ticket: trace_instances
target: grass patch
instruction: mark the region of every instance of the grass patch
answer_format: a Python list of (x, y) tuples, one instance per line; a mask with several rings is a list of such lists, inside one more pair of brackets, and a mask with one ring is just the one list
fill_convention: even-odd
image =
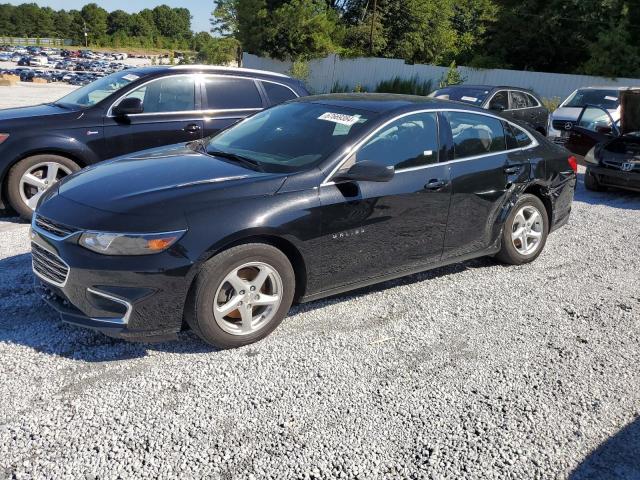
[(375, 88), (375, 92), (380, 93), (390, 93), (426, 96), (433, 91), (433, 82), (430, 80), (420, 80), (417, 75), (408, 79), (404, 79), (396, 76), (396, 77), (390, 80), (381, 81)]

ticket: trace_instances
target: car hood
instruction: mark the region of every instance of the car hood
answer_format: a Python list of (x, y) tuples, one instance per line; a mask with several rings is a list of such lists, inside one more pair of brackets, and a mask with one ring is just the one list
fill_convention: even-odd
[(74, 202), (104, 211), (116, 213), (165, 214), (184, 212), (210, 202), (232, 201), (239, 198), (272, 195), (279, 189), (287, 175), (263, 173), (193, 150), (185, 144), (148, 150), (94, 165), (66, 178), (60, 183), (57, 194)]
[(59, 107), (52, 104), (42, 104), (42, 105), (5, 109), (0, 110), (0, 121), (8, 120), (23, 119), (34, 117), (69, 114), (70, 110)]
[[(576, 121), (582, 111), (582, 108), (564, 107), (560, 107), (553, 112), (552, 117), (553, 120), (559, 120)], [(620, 113), (618, 109), (609, 109), (608, 111), (611, 115), (614, 121), (617, 121), (620, 117)]]
[(622, 135), (634, 132), (640, 132), (640, 89), (635, 89), (633, 90), (624, 90), (620, 93), (621, 105), (620, 132)]

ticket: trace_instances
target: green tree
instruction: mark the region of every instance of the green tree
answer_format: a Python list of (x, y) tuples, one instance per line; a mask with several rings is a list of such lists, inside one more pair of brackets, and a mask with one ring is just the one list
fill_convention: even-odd
[(82, 29), (86, 27), (88, 35), (88, 39), (90, 43), (98, 45), (105, 41), (107, 35), (108, 21), (108, 12), (103, 8), (94, 3), (86, 4), (80, 11), (80, 14), (82, 25), (77, 25), (78, 28)]
[(589, 58), (579, 69), (586, 74), (613, 77), (640, 77), (640, 50), (637, 43), (633, 43), (632, 36), (630, 32), (628, 19), (624, 18), (621, 22), (611, 24), (609, 28), (600, 32), (595, 41), (588, 43)]

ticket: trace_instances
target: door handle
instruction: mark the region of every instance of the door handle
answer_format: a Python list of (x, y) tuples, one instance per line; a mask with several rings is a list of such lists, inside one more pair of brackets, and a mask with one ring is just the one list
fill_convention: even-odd
[(441, 189), (447, 185), (447, 182), (443, 180), (437, 179), (433, 179), (428, 182), (424, 187), (424, 189), (432, 191), (437, 191)]
[(516, 174), (520, 172), (522, 168), (522, 165), (512, 165), (514, 166), (505, 167), (504, 169), (504, 173), (509, 174)]
[(183, 130), (189, 133), (195, 133), (201, 130), (201, 127), (197, 124), (188, 124)]

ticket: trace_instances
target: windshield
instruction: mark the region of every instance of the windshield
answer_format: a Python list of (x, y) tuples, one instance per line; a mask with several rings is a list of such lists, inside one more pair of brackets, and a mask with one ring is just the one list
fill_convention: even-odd
[(138, 73), (129, 73), (125, 72), (119, 72), (100, 78), (93, 82), (74, 91), (55, 102), (59, 105), (74, 107), (89, 107), (96, 104), (110, 95), (120, 90), (135, 81), (139, 79), (142, 75)]
[(445, 100), (458, 101), (475, 105), (481, 105), (490, 93), (489, 89), (482, 88), (462, 87), (453, 87), (451, 88), (445, 88), (437, 90), (431, 94), (432, 97)]
[(572, 108), (582, 108), (588, 105), (594, 105), (606, 109), (617, 109), (619, 105), (619, 90), (579, 89), (568, 98), (562, 106)]
[(207, 146), (207, 153), (214, 155), (218, 152), (228, 154), (220, 158), (229, 158), (229, 154), (245, 158), (256, 164), (264, 171), (281, 172), (292, 172), (304, 170), (317, 165), (359, 133), (375, 114), (368, 111), (313, 103), (295, 102), (277, 106), (263, 111), (251, 117), (211, 139)]

